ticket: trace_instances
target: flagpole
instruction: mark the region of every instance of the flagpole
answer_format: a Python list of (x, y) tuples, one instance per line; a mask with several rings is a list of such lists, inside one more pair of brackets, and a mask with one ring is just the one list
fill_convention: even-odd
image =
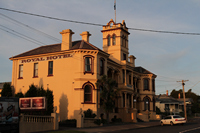
[(116, 22), (116, 0), (114, 2), (114, 4), (115, 16), (115, 24)]

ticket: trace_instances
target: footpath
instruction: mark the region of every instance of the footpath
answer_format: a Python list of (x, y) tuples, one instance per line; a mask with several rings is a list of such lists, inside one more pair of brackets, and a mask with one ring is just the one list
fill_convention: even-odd
[[(150, 122), (146, 122), (130, 123), (120, 124), (112, 125), (108, 125), (96, 127), (84, 128), (67, 129), (70, 130), (83, 131), (89, 133), (95, 133), (110, 132), (115, 132), (117, 131), (128, 130), (142, 128), (150, 127), (154, 126), (158, 126), (160, 125), (159, 121), (154, 121)], [(67, 130), (65, 129), (60, 129), (63, 130)]]

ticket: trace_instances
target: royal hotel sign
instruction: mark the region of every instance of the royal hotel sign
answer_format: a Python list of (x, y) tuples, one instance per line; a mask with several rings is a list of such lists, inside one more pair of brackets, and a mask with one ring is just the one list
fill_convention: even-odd
[(33, 62), (44, 61), (53, 60), (66, 58), (73, 57), (73, 54), (64, 54), (62, 55), (58, 55), (43, 57), (33, 58), (20, 60), (20, 63), (28, 63)]

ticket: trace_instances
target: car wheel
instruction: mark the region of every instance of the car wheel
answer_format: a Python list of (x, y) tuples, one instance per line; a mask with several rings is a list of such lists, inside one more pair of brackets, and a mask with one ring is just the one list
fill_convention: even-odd
[(173, 126), (173, 122), (171, 120), (170, 125)]
[(161, 124), (162, 127), (164, 125), (162, 121)]

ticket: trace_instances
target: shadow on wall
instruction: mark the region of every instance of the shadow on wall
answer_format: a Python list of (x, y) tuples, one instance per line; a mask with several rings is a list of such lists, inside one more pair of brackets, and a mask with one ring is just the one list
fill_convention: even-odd
[(68, 101), (67, 94), (66, 96), (63, 92), (59, 101), (60, 102), (59, 107), (60, 113), (59, 111), (60, 117), (60, 121), (68, 119)]

